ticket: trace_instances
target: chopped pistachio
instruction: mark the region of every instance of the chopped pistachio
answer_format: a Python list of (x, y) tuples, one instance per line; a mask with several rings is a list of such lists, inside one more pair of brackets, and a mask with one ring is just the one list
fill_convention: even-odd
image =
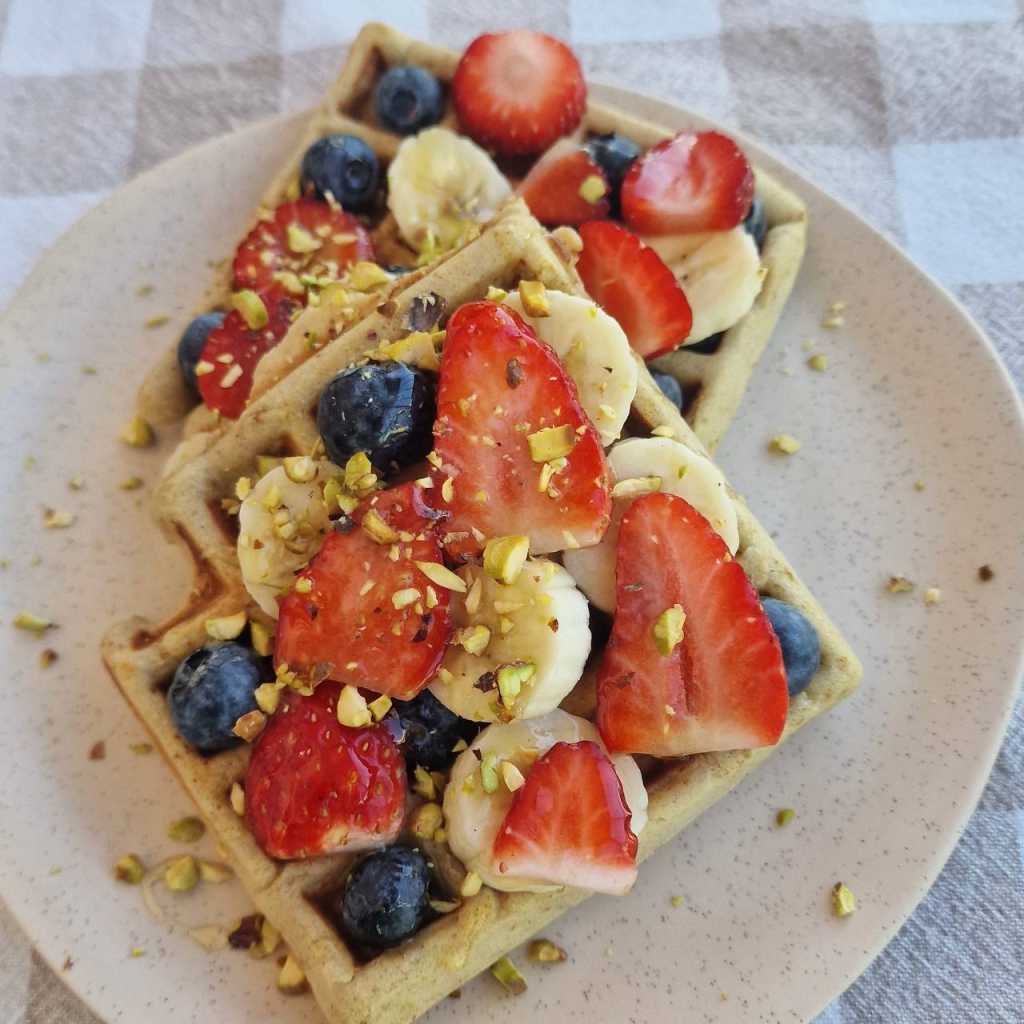
[(364, 516), (361, 525), (362, 529), (375, 541), (379, 544), (394, 544), (400, 539), (397, 532), (389, 526), (375, 509), (370, 508)]
[(196, 377), (201, 377), (212, 373), (216, 368), (215, 364), (207, 360), (201, 359), (196, 363), (195, 370)]
[(434, 779), (429, 771), (420, 765), (416, 765), (414, 769), (413, 791), (427, 801), (432, 801), (436, 799), (438, 794)]
[(298, 275), (290, 271), (275, 271), (273, 274), (273, 279), (278, 282), (291, 294), (300, 296), (305, 294), (306, 288)]
[(58, 653), (51, 648), (46, 648), (40, 652), (39, 659), (39, 663), (41, 668), (45, 669), (49, 667), (58, 660)]
[(844, 326), (845, 321), (844, 317), (838, 314), (834, 314), (823, 318), (821, 325), (825, 328), (832, 329)]
[(230, 388), (241, 379), (244, 371), (241, 365), (236, 363), (232, 365), (222, 377), (218, 385), (224, 389)]
[(619, 481), (612, 488), (611, 495), (613, 499), (618, 498), (631, 500), (643, 495), (656, 492), (660, 490), (663, 482), (661, 476), (646, 476), (648, 477), (629, 478)]
[(413, 813), (410, 818), (410, 829), (416, 837), (425, 840), (432, 839), (436, 831), (443, 825), (443, 812), (441, 806), (437, 803), (432, 801), (420, 805)]
[(257, 475), (260, 479), (275, 468), (283, 463), (283, 459), (281, 457), (269, 455), (258, 455), (256, 461), (257, 471)]
[(446, 503), (451, 503), (454, 496), (454, 483), (451, 477), (446, 477), (442, 483), (441, 492), (442, 500)]
[(253, 741), (262, 731), (266, 723), (266, 717), (262, 711), (254, 710), (242, 716), (234, 724), (233, 733), (247, 742)]
[(381, 695), (369, 703), (368, 707), (375, 721), (381, 721), (388, 713), (392, 707), (392, 701), (390, 697), (386, 695)]
[(532, 461), (541, 463), (568, 456), (572, 450), (576, 441), (576, 433), (570, 425), (561, 425), (553, 427), (546, 427), (527, 435), (527, 440)]
[(940, 588), (934, 587), (928, 587), (924, 593), (924, 603), (929, 606), (939, 604), (942, 600), (942, 592)]
[(926, 488), (925, 482), (920, 479), (914, 480), (913, 486), (914, 490), (918, 492), (923, 492)]
[(534, 962), (543, 963), (553, 963), (565, 961), (567, 957), (567, 952), (549, 940), (543, 939), (538, 939), (530, 942), (528, 948), (528, 958)]
[(393, 607), (397, 610), (400, 610), (414, 604), (422, 598), (420, 591), (416, 588), (411, 587), (397, 590), (392, 595), (391, 599)]
[(145, 297), (151, 294), (154, 290), (153, 285), (146, 283), (139, 285), (136, 289), (136, 295), (140, 297)]
[(43, 522), (44, 528), (51, 529), (58, 529), (70, 527), (75, 521), (75, 515), (69, 512), (46, 508), (43, 512)]
[(788, 434), (780, 434), (773, 437), (770, 442), (770, 447), (783, 454), (794, 454), (801, 449), (801, 443), (794, 437)]
[(229, 802), (234, 812), (239, 816), (243, 816), (245, 812), (245, 792), (243, 786), (237, 781), (233, 782), (229, 794)]
[(785, 827), (794, 818), (796, 813), (794, 809), (790, 808), (783, 808), (778, 811), (776, 815), (776, 823), (778, 827)]
[(149, 755), (154, 749), (152, 744), (148, 742), (139, 742), (128, 745), (131, 752), (137, 755)]
[(19, 612), (13, 620), (13, 625), (17, 628), (35, 633), (41, 635), (51, 628), (55, 628), (56, 624), (50, 620), (40, 617), (28, 612)]
[(819, 372), (823, 372), (827, 369), (828, 363), (827, 355), (818, 353), (809, 357), (807, 361), (808, 366), (812, 369)]
[(889, 592), (895, 594), (913, 592), (915, 584), (903, 575), (894, 575), (889, 578), (886, 588)]
[(498, 759), (496, 754), (492, 752), (484, 753), (480, 766), (480, 770), (481, 780), (483, 788), (486, 793), (493, 793), (497, 792), (499, 785), (498, 773), (497, 769)]
[(484, 547), (483, 567), (488, 576), (502, 583), (510, 585), (516, 582), (524, 566), (529, 554), (529, 537), (521, 535), (511, 535), (490, 539)]
[(95, 366), (87, 364), (81, 367), (82, 373), (86, 375), (96, 375), (98, 371)]
[(293, 222), (286, 227), (286, 238), (288, 249), (292, 252), (298, 254), (308, 254), (314, 252), (322, 247), (323, 243), (299, 223)]
[(542, 282), (534, 280), (520, 280), (518, 288), (518, 293), (525, 312), (528, 316), (540, 318), (550, 316), (550, 302), (547, 296), (546, 289)]
[(254, 692), (254, 696), (259, 709), (265, 714), (269, 716), (274, 714), (280, 702), (281, 688), (277, 682), (272, 683), (265, 683), (258, 686)]
[(115, 864), (113, 870), (114, 876), (117, 881), (127, 884), (134, 885), (140, 884), (145, 876), (145, 868), (139, 857), (134, 854), (127, 854), (119, 859)]
[(443, 914), (449, 914), (459, 908), (460, 904), (456, 901), (429, 899), (429, 905), (436, 913)]
[(671, 904), (674, 908), (678, 908), (684, 905), (685, 901), (685, 897), (681, 895), (673, 895), (670, 900)]
[(358, 261), (350, 269), (348, 273), (348, 279), (350, 286), (358, 291), (368, 291), (374, 289), (390, 282), (391, 276), (377, 264), (370, 261)]
[(652, 627), (652, 631), (657, 650), (664, 656), (669, 656), (683, 639), (685, 615), (682, 605), (676, 604), (661, 613)]
[(226, 948), (228, 944), (228, 934), (226, 929), (217, 925), (204, 925), (189, 930), (188, 935), (200, 946), (208, 952), (215, 952)]
[(510, 792), (514, 792), (521, 788), (525, 783), (525, 779), (519, 768), (512, 761), (504, 761), (501, 765), (501, 775), (506, 787)]
[[(304, 594), (311, 593), (313, 586), (313, 582), (311, 578), (307, 576), (303, 576), (295, 579), (294, 589), (297, 593)], [(290, 539), (286, 537), (285, 539)]]
[(211, 639), (220, 640), (231, 640), (237, 638), (244, 630), (248, 620), (244, 610), (230, 615), (210, 618), (205, 621), (205, 629), (207, 634)]
[(135, 416), (123, 426), (120, 435), (121, 440), (130, 447), (150, 447), (155, 441), (155, 434), (153, 428), (146, 420), (139, 416)]
[(527, 989), (527, 981), (508, 957), (502, 957), (491, 966), (490, 970), (492, 974), (505, 990), (514, 995), (523, 994)]
[(142, 958), (145, 954), (145, 950), (140, 947), (131, 947), (130, 954), (131, 958)]
[(286, 475), (292, 481), (298, 483), (306, 483), (313, 480), (317, 472), (316, 462), (309, 455), (283, 458), (283, 464)]
[(467, 587), (463, 579), (439, 562), (414, 561), (417, 567), (429, 580), (442, 588), (460, 593), (466, 593)]
[(250, 636), (253, 648), (258, 655), (266, 657), (272, 654), (274, 635), (268, 627), (259, 621), (253, 620), (250, 624)]
[(491, 285), (489, 287), (485, 297), (489, 301), (500, 303), (504, 301), (508, 294), (508, 292), (504, 289)]
[(232, 308), (238, 312), (250, 330), (259, 330), (265, 327), (269, 321), (269, 315), (263, 300), (259, 294), (250, 289), (243, 289), (232, 294), (231, 299)]
[(586, 177), (581, 184), (578, 190), (579, 195), (589, 204), (594, 205), (600, 202), (608, 192), (608, 188), (606, 183), (600, 175), (594, 174)]
[(140, 489), (144, 486), (144, 482), (141, 477), (133, 475), (122, 480), (118, 485), (119, 489), (126, 491), (132, 491)]
[(466, 875), (460, 887), (459, 894), (463, 899), (468, 899), (476, 895), (481, 891), (482, 885), (482, 879), (475, 871), (469, 871)]
[(832, 905), (835, 916), (840, 917), (845, 917), (851, 915), (856, 909), (856, 899), (852, 891), (847, 887), (845, 883), (837, 882), (832, 889)]
[(652, 436), (674, 438), (675, 436), (675, 430), (670, 425), (662, 424), (652, 429), (651, 433)]
[(76, 476), (68, 480), (68, 488), (74, 491), (80, 491), (84, 486), (84, 479), (80, 476)]
[(200, 879), (204, 882), (212, 884), (220, 884), (234, 878), (234, 872), (229, 866), (225, 864), (201, 860), (199, 864)]
[(198, 842), (205, 834), (207, 828), (202, 820), (194, 816), (186, 816), (172, 823), (168, 828), (167, 835), (172, 841), (188, 843)]
[(353, 728), (360, 728), (371, 725), (372, 717), (365, 698), (355, 686), (345, 685), (339, 695), (336, 712), (339, 723), (345, 726)]
[(186, 892), (194, 888), (199, 883), (199, 873), (197, 861), (192, 855), (184, 855), (170, 859), (164, 873), (164, 881), (168, 889), (177, 892)]
[(278, 975), (276, 982), (277, 989), (287, 995), (295, 995), (303, 993), (308, 987), (306, 976), (302, 969), (290, 952), (286, 957)]
[(524, 685), (536, 674), (536, 666), (531, 662), (519, 661), (501, 666), (497, 672), (497, 685), (502, 704), (507, 708), (512, 709)]
[(144, 323), (145, 328), (155, 328), (163, 325), (169, 322), (170, 318), (169, 316), (161, 314), (149, 317)]
[(469, 653), (475, 655), (482, 654), (490, 642), (491, 634), (489, 628), (481, 624), (477, 624), (460, 630), (457, 635), (457, 642)]
[(279, 946), (281, 941), (280, 931), (267, 919), (263, 918), (260, 923), (260, 933), (259, 940), (248, 949), (249, 955), (257, 959), (262, 959), (273, 954)]

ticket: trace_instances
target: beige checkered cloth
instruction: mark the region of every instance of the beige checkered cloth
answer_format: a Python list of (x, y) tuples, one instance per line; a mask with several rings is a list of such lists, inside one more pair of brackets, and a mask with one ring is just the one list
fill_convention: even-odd
[[(6, 301), (42, 249), (77, 216), (126, 179), (188, 146), (262, 117), (312, 104), (338, 67), (347, 44), (365, 19), (385, 20), (416, 36), (458, 47), (483, 30), (528, 25), (570, 40), (590, 74), (680, 101), (762, 139), (822, 186), (844, 198), (955, 291), (995, 339), (1019, 386), (1024, 376), (1024, 10), (1017, 0), (653, 0), (430, 0), (424, 3), (380, 0), (0, 0), (0, 213), (5, 245), (0, 257), (0, 301)], [(1024, 712), (1021, 708), (974, 820), (931, 893), (875, 965), (819, 1018), (819, 1024), (1024, 1022)], [(95, 1019), (33, 953), (0, 906), (0, 1024), (93, 1024)]]

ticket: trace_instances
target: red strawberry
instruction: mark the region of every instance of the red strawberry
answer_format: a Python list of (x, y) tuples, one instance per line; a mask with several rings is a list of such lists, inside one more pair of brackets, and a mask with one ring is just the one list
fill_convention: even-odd
[(624, 228), (610, 221), (594, 221), (581, 225), (579, 230), (584, 245), (576, 267), (588, 292), (620, 324), (634, 350), (647, 360), (670, 352), (682, 344), (692, 328), (692, 312), (687, 298), (671, 271), (654, 250)]
[[(598, 435), (580, 405), (574, 384), (555, 355), (513, 311), (489, 301), (463, 304), (449, 320), (440, 372), (432, 474), (435, 486), (425, 495), (437, 510), (450, 513), (444, 528), (447, 550), (456, 557), (481, 550), (482, 539), (513, 534), (529, 535), (534, 555), (597, 543), (608, 527), (611, 503), (608, 469)], [(530, 453), (547, 439), (566, 441), (565, 464), (554, 474)], [(539, 488), (543, 473), (550, 478), (545, 492)]]
[(383, 724), (353, 729), (339, 724), (335, 714), (340, 684), (323, 682), (309, 697), (288, 690), (253, 746), (245, 782), (245, 818), (257, 842), (269, 856), (282, 859), (307, 858), (340, 850), (353, 851), (387, 845), (397, 837), (403, 821), (406, 799), (406, 772), (404, 759), (387, 724)]
[(589, 220), (606, 218), (610, 208), (608, 182), (600, 167), (587, 153), (570, 140), (563, 140), (555, 145), (537, 162), (519, 187), (519, 192), (536, 218), (547, 225), (577, 225)]
[(453, 101), (462, 129), (478, 143), (500, 154), (508, 156), (538, 153), (578, 126), (586, 105), (586, 86), (578, 60), (566, 45), (552, 36), (528, 30), (515, 30), (479, 36), (469, 44), (459, 63), (452, 82)]
[[(412, 699), (435, 674), (450, 636), (449, 591), (431, 583), (414, 562), (442, 562), (442, 549), (413, 483), (382, 492), (362, 504), (352, 515), (359, 526), (329, 534), (318, 554), (298, 577), (311, 582), (309, 592), (292, 591), (281, 600), (274, 662), (312, 680), (331, 678), (402, 699)], [(381, 543), (367, 531), (381, 522), (396, 535), (395, 541)]]
[(754, 176), (746, 157), (733, 140), (719, 133), (718, 132), (683, 133), (654, 147), (632, 165), (622, 184), (621, 203), (624, 221), (636, 232), (651, 234), (666, 234), (726, 230), (737, 226), (749, 211), (754, 192)]
[[(617, 562), (617, 604), (611, 636), (597, 673), (597, 724), (609, 750), (674, 757), (709, 751), (756, 748), (775, 744), (782, 734), (788, 707), (787, 683), (779, 643), (751, 582), (707, 520), (682, 498), (657, 492), (637, 499), (624, 514), (619, 534)], [(654, 627), (662, 615), (678, 604), (685, 615), (681, 641), (665, 656), (655, 639)]]
[(278, 284), (274, 284), (259, 295), (268, 313), (268, 323), (258, 330), (250, 329), (239, 312), (231, 311), (221, 325), (210, 333), (197, 368), (197, 381), (201, 397), (207, 406), (232, 419), (237, 418), (244, 409), (251, 390), (255, 366), (266, 352), (281, 340), (291, 324), (293, 315), (300, 306), (300, 301)]
[[(307, 273), (336, 279), (356, 260), (373, 260), (374, 252), (368, 231), (354, 217), (322, 200), (306, 197), (280, 205), (266, 220), (261, 220), (238, 247), (233, 264), (235, 288), (260, 291), (275, 283), (275, 274), (289, 271), (297, 275)], [(298, 248), (297, 252), (289, 246), (290, 241)], [(313, 251), (301, 251), (315, 245)]]
[(499, 870), (512, 876), (615, 894), (627, 893), (637, 876), (637, 840), (631, 829), (631, 816), (616, 769), (605, 752), (593, 740), (573, 743), (557, 742), (532, 766), (523, 786), (518, 790), (493, 844), (493, 854)]

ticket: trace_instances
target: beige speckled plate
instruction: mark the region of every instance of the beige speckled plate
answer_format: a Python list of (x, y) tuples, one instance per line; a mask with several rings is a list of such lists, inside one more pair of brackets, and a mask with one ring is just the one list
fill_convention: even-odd
[[(550, 933), (572, 954), (569, 964), (529, 970), (530, 992), (513, 1001), (483, 978), (429, 1016), (430, 1021), (599, 1020), (790, 1021), (809, 1018), (858, 974), (904, 920), (941, 867), (978, 795), (1001, 738), (1019, 672), (1024, 565), (1015, 510), (1024, 507), (1024, 427), (1016, 399), (989, 346), (954, 301), (851, 213), (745, 141), (751, 153), (807, 199), (811, 214), (810, 249), (800, 281), (719, 458), (865, 661), (865, 682), (855, 698), (818, 722), (647, 864), (631, 897), (592, 899)], [(52, 964), (76, 960), (66, 979), (106, 1020), (158, 1024), (309, 1020), (314, 1008), (306, 1000), (284, 1001), (273, 991), (273, 967), (234, 953), (205, 954), (177, 928), (147, 918), (137, 892), (112, 885), (108, 864), (130, 849), (154, 860), (171, 852), (166, 827), (189, 803), (161, 762), (129, 751), (143, 735), (101, 668), (97, 645), (103, 628), (131, 611), (169, 611), (182, 591), (184, 566), (139, 510), (139, 494), (116, 487), (129, 474), (155, 480), (162, 453), (127, 451), (114, 439), (147, 362), (183, 325), (175, 319), (140, 352), (138, 325), (156, 312), (182, 317), (209, 260), (227, 255), (261, 185), (292, 143), (298, 120), (267, 122), (187, 153), (124, 188), (70, 231), (42, 262), (0, 323), (0, 380), (5, 426), (0, 442), (0, 586), (6, 703), (0, 722), (0, 892)], [(173, 905), (192, 924), (226, 920), (240, 902), (234, 886)], [(700, 120), (679, 109), (615, 90), (600, 90), (606, 99), (668, 124)], [(858, 893), (861, 910), (841, 923), (828, 914), (827, 889), (840, 877)], [(41, 642), (7, 625), (21, 608), (51, 615), (61, 626)], [(807, 370), (800, 341), (815, 336), (831, 362), (825, 375)], [(76, 511), (78, 520), (65, 532), (41, 529), (43, 505)], [(805, 443), (790, 459), (769, 454), (764, 442), (784, 430)], [(818, 327), (826, 305), (846, 300), (846, 328), (828, 333)], [(921, 584), (911, 595), (890, 596), (881, 584), (896, 571)], [(785, 831), (773, 828), (774, 810), (794, 806), (799, 816)], [(61, 654), (55, 666), (40, 671), (37, 652), (48, 644)], [(920, 589), (941, 586), (944, 603), (926, 609)], [(104, 738), (107, 759), (90, 763), (89, 747)], [(987, 585), (975, 577), (984, 562), (998, 573)], [(143, 282), (157, 285), (147, 299), (134, 294)], [(65, 481), (78, 474), (86, 486), (72, 492)]]

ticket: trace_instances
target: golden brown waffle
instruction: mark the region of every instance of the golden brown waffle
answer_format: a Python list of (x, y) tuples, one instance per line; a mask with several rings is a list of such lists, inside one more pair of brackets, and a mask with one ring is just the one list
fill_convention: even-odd
[[(179, 660), (206, 641), (205, 619), (252, 608), (240, 579), (232, 522), (221, 510), (221, 499), (230, 494), (239, 475), (251, 474), (258, 454), (308, 452), (319, 439), (312, 410), (325, 381), (381, 342), (401, 338), (413, 303), (433, 293), (444, 297), (449, 313), (463, 302), (482, 298), (490, 285), (513, 289), (521, 278), (540, 280), (549, 288), (580, 294), (580, 283), (556, 246), (531, 217), (507, 218), (400, 294), (393, 310), (374, 313), (294, 371), (216, 439), (207, 450), (164, 481), (156, 497), (157, 512), (168, 533), (182, 543), (195, 564), (195, 585), (183, 611), (158, 626), (137, 617), (114, 628), (104, 640), (102, 653), (112, 675), (207, 820), (256, 906), (277, 926), (304, 969), (326, 1018), (334, 1024), (398, 1024), (410, 1021), (589, 894), (569, 889), (551, 894), (499, 893), (487, 887), (426, 927), (406, 943), (365, 962), (358, 958), (317, 908), (317, 897), (342, 883), (353, 857), (340, 854), (305, 862), (280, 863), (265, 857), (228, 801), (230, 786), (245, 777), (247, 747), (206, 758), (198, 755), (175, 733), (163, 692)], [(785, 737), (852, 692), (861, 672), (855, 655), (739, 497), (735, 495), (741, 537), (737, 556), (758, 590), (798, 606), (817, 629), (822, 647), (821, 667), (808, 689), (792, 701)], [(640, 857), (645, 857), (694, 819), (773, 752), (769, 750), (708, 754), (660, 764), (648, 774), (650, 820), (640, 839)], [(704, 448), (642, 366), (629, 430), (642, 435), (659, 426), (702, 453)], [(455, 893), (463, 870), (443, 848), (427, 849)], [(593, 712), (593, 681), (585, 679), (564, 704), (572, 712)]]
[[(767, 278), (752, 310), (725, 334), (717, 350), (707, 354), (682, 349), (656, 361), (654, 365), (678, 378), (684, 391), (684, 416), (706, 447), (713, 451), (734, 416), (750, 378), (790, 294), (803, 257), (806, 243), (806, 209), (801, 201), (766, 172), (755, 168), (757, 194), (765, 205), (768, 229), (761, 257)], [(310, 119), (299, 145), (263, 197), (263, 206), (271, 209), (295, 193), (302, 156), (310, 144), (327, 134), (339, 132), (357, 135), (372, 147), (385, 170), (403, 139), (383, 129), (374, 117), (372, 95), (378, 76), (391, 65), (416, 64), (427, 68), (445, 84), (450, 82), (460, 57), (457, 53), (412, 39), (383, 24), (369, 23), (359, 32), (341, 72)], [(170, 349), (148, 375), (140, 393), (140, 414), (158, 424), (180, 420), (191, 404), (177, 368), (175, 349)], [(675, 133), (666, 128), (641, 120), (613, 107), (590, 101), (577, 135), (582, 138), (589, 134), (615, 131), (627, 135), (646, 149)], [(284, 343), (287, 357), (264, 370), (268, 384), (276, 381), (309, 353), (303, 337), (311, 326), (299, 322)], [(392, 218), (387, 216), (374, 227), (374, 240), (384, 262), (411, 262), (414, 256), (402, 247)], [(227, 303), (230, 287), (226, 268), (199, 311)], [(207, 429), (213, 424), (208, 410), (200, 409), (194, 416), (193, 429)], [(455, 114), (449, 101), (441, 124), (456, 128)], [(514, 179), (524, 168), (504, 168)]]

